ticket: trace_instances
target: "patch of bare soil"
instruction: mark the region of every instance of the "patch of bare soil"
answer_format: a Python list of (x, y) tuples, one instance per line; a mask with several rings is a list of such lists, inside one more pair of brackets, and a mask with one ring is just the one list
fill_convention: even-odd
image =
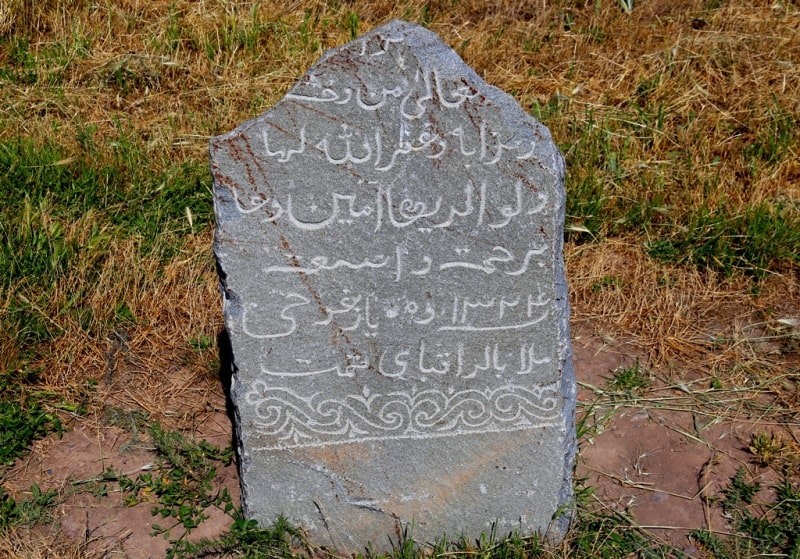
[[(104, 557), (121, 557), (133, 559), (163, 558), (169, 546), (169, 539), (178, 539), (185, 531), (180, 527), (173, 528), (168, 537), (152, 535), (154, 524), (169, 527), (174, 520), (151, 515), (155, 499), (139, 494), (137, 504), (130, 506), (115, 483), (106, 483), (102, 474), (109, 469), (135, 479), (138, 475), (152, 470), (155, 458), (154, 449), (147, 435), (113, 426), (99, 427), (79, 422), (59, 439), (53, 438), (38, 443), (30, 457), (11, 471), (5, 484), (12, 493), (23, 497), (31, 484), (38, 484), (43, 492), (54, 488), (64, 497), (56, 509), (52, 525), (36, 529), (56, 531), (77, 544), (84, 543), (87, 550), (98, 552)], [(197, 427), (194, 437), (223, 448), (231, 441), (231, 425), (227, 415), (217, 412)], [(229, 527), (231, 519), (220, 510), (212, 507), (205, 510), (208, 518), (188, 536), (192, 541), (217, 536)], [(239, 505), (238, 475), (235, 464), (217, 467), (214, 491), (229, 490), (235, 506)]]
[(752, 435), (758, 432), (784, 432), (783, 436), (797, 438), (799, 431), (761, 421), (744, 413), (738, 417), (728, 417), (705, 412), (701, 406), (684, 406), (689, 386), (670, 387), (657, 378), (646, 394), (615, 403), (613, 396), (601, 395), (613, 371), (636, 365), (635, 349), (624, 344), (608, 345), (595, 338), (574, 341), (576, 375), (580, 384), (579, 399), (594, 425), (582, 443), (576, 475), (585, 479), (599, 505), (624, 514), (656, 538), (692, 556), (700, 553), (688, 536), (691, 530), (704, 528), (716, 532), (726, 532), (729, 528), (718, 507), (712, 506), (740, 467), (747, 469), (764, 488), (779, 481), (774, 469), (756, 467), (749, 447)]

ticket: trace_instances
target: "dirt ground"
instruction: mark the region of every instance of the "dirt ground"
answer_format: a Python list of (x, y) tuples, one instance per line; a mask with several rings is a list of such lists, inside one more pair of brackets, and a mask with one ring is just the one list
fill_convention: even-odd
[[(43, 491), (56, 489), (67, 497), (58, 507), (53, 526), (36, 528), (41, 531), (56, 530), (79, 545), (88, 541), (87, 550), (102, 550), (101, 555), (110, 558), (121, 557), (133, 559), (163, 558), (169, 546), (168, 538), (151, 535), (154, 523), (169, 527), (169, 521), (151, 515), (154, 499), (130, 506), (124, 502), (125, 495), (109, 483), (107, 496), (90, 491), (71, 491), (99, 481), (102, 473), (110, 468), (134, 478), (139, 474), (151, 470), (154, 460), (153, 449), (145, 434), (132, 435), (130, 431), (111, 426), (99, 430), (81, 421), (59, 439), (52, 436), (37, 443), (31, 455), (11, 472), (5, 485), (24, 496), (26, 489), (36, 482)], [(222, 410), (214, 413), (197, 428), (195, 437), (221, 447), (227, 446), (231, 439), (231, 422)], [(225, 532), (232, 520), (219, 509), (210, 508), (205, 511), (209, 518), (191, 533), (193, 539), (210, 538)], [(218, 468), (214, 485), (216, 491), (229, 490), (235, 505), (239, 506), (239, 490), (236, 464)], [(173, 539), (182, 535), (182, 529), (173, 529), (169, 537)], [(224, 411), (224, 397), (221, 392), (219, 401)]]
[[(766, 428), (750, 417), (735, 421), (695, 413), (659, 407), (653, 401), (679, 401), (681, 390), (654, 384), (641, 404), (628, 400), (618, 405), (602, 394), (612, 371), (635, 365), (637, 356), (631, 346), (573, 333), (574, 364), (579, 385), (579, 418), (587, 416), (588, 435), (583, 438), (576, 473), (594, 492), (598, 505), (631, 515), (634, 521), (658, 538), (677, 547), (690, 556), (699, 553), (687, 536), (690, 530), (703, 527), (725, 532), (726, 525), (718, 510), (709, 506), (707, 498), (718, 494), (740, 466), (755, 470), (747, 448), (752, 433)], [(134, 476), (151, 468), (155, 456), (147, 436), (133, 429), (104, 425), (82, 417), (60, 438), (52, 436), (35, 444), (32, 454), (8, 473), (4, 486), (21, 497), (34, 482), (43, 490), (56, 489), (66, 497), (58, 507), (54, 525), (37, 530), (56, 530), (76, 543), (89, 542), (86, 549), (103, 550), (106, 556), (139, 559), (163, 557), (169, 545), (167, 538), (151, 535), (153, 522), (164, 522), (151, 514), (152, 503), (145, 500), (134, 506), (125, 505), (122, 493), (112, 488), (106, 496), (89, 490), (69, 490), (88, 486), (109, 468)], [(230, 443), (232, 434), (222, 384), (218, 381), (206, 391), (208, 412), (196, 424), (193, 437), (223, 447)], [(209, 519), (191, 534), (192, 539), (212, 537), (228, 529), (231, 519), (217, 509), (208, 509)], [(215, 488), (227, 488), (238, 506), (238, 479), (235, 465), (219, 468)], [(774, 481), (774, 471), (764, 468), (762, 482)], [(176, 538), (181, 532), (175, 528), (169, 537)]]
[[(598, 422), (595, 433), (584, 438), (575, 475), (586, 478), (586, 485), (594, 488), (596, 498), (604, 506), (630, 515), (634, 522), (659, 539), (692, 556), (700, 554), (688, 537), (690, 530), (703, 528), (724, 533), (729, 528), (718, 507), (711, 506), (710, 499), (719, 496), (740, 467), (757, 470), (747, 449), (752, 434), (765, 429), (756, 419), (743, 417), (737, 421), (719, 417), (710, 419), (699, 412), (658, 408), (652, 405), (652, 398), (642, 399), (641, 406), (630, 403), (615, 410), (613, 417)], [(585, 414), (598, 394), (586, 386), (602, 387), (611, 370), (635, 365), (635, 358), (625, 351), (625, 345), (610, 346), (595, 339), (574, 341), (576, 375), (580, 384), (579, 397)], [(777, 480), (774, 470), (765, 469), (757, 473), (757, 480), (765, 486)], [(675, 399), (680, 391), (657, 387), (651, 391), (668, 400)]]

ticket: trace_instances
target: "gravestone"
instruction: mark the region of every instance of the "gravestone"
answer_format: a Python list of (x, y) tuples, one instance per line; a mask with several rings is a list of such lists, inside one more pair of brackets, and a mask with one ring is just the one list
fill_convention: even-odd
[(210, 143), (217, 225), (215, 247), (235, 370), (231, 391), (235, 412), (245, 515), (269, 526), (280, 514), (307, 530), (313, 541), (346, 551), (362, 551), (368, 542), (383, 551), (407, 529), (417, 541), (495, 532), (545, 532), (558, 540), (568, 526), (570, 513), (553, 516), (572, 501), (575, 390), (568, 325), (569, 310), (562, 252), (565, 193), (563, 159), (545, 127), (526, 114), (510, 96), (487, 84), (430, 30), (396, 20), (326, 53), (273, 109)]

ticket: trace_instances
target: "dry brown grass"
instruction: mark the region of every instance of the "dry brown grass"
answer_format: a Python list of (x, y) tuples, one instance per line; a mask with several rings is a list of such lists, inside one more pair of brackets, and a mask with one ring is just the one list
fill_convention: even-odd
[[(142, 260), (133, 241), (122, 242), (113, 246), (96, 281), (96, 286), (88, 300), (88, 306), (97, 324), (111, 324), (116, 311), (113, 301), (124, 301), (134, 319), (111, 330), (88, 336), (84, 326), (67, 316), (58, 324), (64, 332), (51, 347), (52, 352), (42, 363), (44, 370), (42, 377), (49, 389), (58, 391), (68, 387), (74, 395), (91, 379), (98, 381), (96, 397), (98, 401), (126, 410), (141, 410), (169, 427), (191, 429), (224, 400), (218, 378), (218, 369), (214, 342), (222, 327), (221, 310), (216, 273), (210, 251), (210, 230), (187, 241), (183, 252), (165, 266), (155, 258)], [(210, 341), (201, 347), (192, 347), (202, 339)], [(68, 283), (55, 289), (70, 289)]]
[(99, 559), (107, 556), (102, 549), (90, 549), (88, 542), (82, 545), (77, 545), (73, 542), (65, 540), (62, 534), (57, 531), (49, 533), (43, 530), (37, 530), (33, 532), (27, 529), (16, 528), (5, 534), (0, 534), (0, 557), (7, 559)]
[[(614, 2), (578, 7), (579, 3), (497, 3), (469, 2), (457, 9), (418, 2), (339, 6), (322, 2), (252, 4), (248, 2), (197, 2), (157, 0), (149, 3), (128, 2), (64, 9), (63, 3), (35, 3), (31, 14), (19, 16), (34, 32), (32, 44), (43, 47), (54, 42), (67, 42), (74, 32), (93, 38), (89, 55), (72, 61), (62, 107), (68, 115), (53, 114), (36, 103), (47, 104), (47, 91), (32, 89), (10, 93), (11, 106), (45, 109), (45, 117), (71, 117), (77, 121), (107, 124), (120, 115), (155, 132), (167, 123), (177, 138), (212, 135), (230, 128), (274, 103), (323, 51), (351, 38), (342, 21), (349, 11), (359, 14), (361, 32), (396, 17), (419, 19), (426, 5), (432, 18), (430, 25), (490, 82), (514, 92), (524, 106), (560, 91), (579, 105), (605, 110), (634, 98), (641, 82), (658, 74), (663, 77), (650, 95), (664, 100), (669, 119), (685, 120), (690, 112), (698, 116), (683, 132), (687, 141), (664, 147), (672, 150), (691, 142), (698, 134), (719, 136), (707, 143), (715, 153), (692, 153), (702, 168), (716, 156), (731, 153), (747, 132), (733, 129), (763, 115), (773, 94), (786, 99), (800, 99), (797, 36), (799, 23), (791, 5), (731, 3), (720, 10), (703, 10), (703, 2), (643, 2), (629, 17)], [(223, 51), (225, 28), (243, 30), (253, 27), (254, 16), (270, 30), (259, 36), (254, 53), (235, 46)], [(109, 70), (127, 68), (140, 80), (129, 92), (121, 92), (108, 82)], [(44, 129), (48, 119), (11, 123), (28, 128), (6, 130), (6, 134)], [(320, 20), (308, 41), (298, 35), (307, 14), (311, 24)], [(218, 48), (213, 60), (206, 55), (204, 44)], [(206, 148), (202, 137), (193, 143), (196, 150)], [(181, 30), (168, 37), (171, 22)]]
[(795, 334), (791, 329), (782, 327), (779, 319), (796, 316), (800, 287), (795, 278), (775, 275), (769, 278), (761, 296), (752, 295), (752, 282), (746, 277), (725, 278), (673, 265), (655, 263), (645, 255), (639, 243), (617, 239), (598, 246), (569, 244), (566, 250), (574, 312), (573, 325), (600, 337), (622, 337), (629, 340), (655, 365), (673, 359), (693, 360), (704, 369), (745, 361), (780, 351), (781, 347), (790, 353)]

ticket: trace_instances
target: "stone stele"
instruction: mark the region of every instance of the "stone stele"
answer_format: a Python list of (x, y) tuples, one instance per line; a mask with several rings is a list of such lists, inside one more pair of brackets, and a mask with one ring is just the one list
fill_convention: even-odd
[(511, 96), (488, 84), (433, 32), (409, 23), (393, 21), (352, 42), (327, 52), (271, 110), (210, 142), (217, 226), (215, 248), (235, 369), (231, 389), (238, 439), (244, 514), (268, 526), (280, 515), (306, 530), (312, 541), (342, 551), (385, 550), (406, 532), (419, 542), (490, 532), (546, 533), (560, 539), (569, 524), (575, 437), (575, 390), (568, 325), (569, 306), (563, 261), (564, 161), (546, 128), (524, 112)]

